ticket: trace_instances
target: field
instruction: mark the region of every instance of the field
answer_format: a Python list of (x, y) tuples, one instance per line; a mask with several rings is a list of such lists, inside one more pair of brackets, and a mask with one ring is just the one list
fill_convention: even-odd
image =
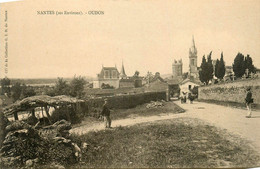
[(163, 168), (170, 167), (186, 167), (241, 167), (250, 167), (259, 165), (259, 157), (247, 141), (241, 140), (241, 138), (231, 135), (225, 131), (216, 128), (196, 119), (186, 118), (176, 118), (178, 119), (159, 121), (152, 123), (146, 123), (129, 127), (123, 127), (95, 132), (91, 132), (82, 136), (73, 135), (71, 139), (80, 145), (82, 142), (86, 142), (90, 145), (87, 151), (83, 153), (82, 162), (72, 167), (89, 167), (93, 168), (108, 167), (126, 167), (131, 168), (136, 167), (140, 168), (141, 167), (159, 167)]

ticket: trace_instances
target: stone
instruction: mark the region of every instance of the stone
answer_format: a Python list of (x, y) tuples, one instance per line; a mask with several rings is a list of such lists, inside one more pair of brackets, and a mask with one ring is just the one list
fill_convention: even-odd
[(30, 125), (22, 121), (14, 121), (14, 122), (7, 126), (6, 128), (6, 132), (8, 132), (21, 129), (27, 129), (31, 127)]
[(32, 167), (34, 163), (34, 161), (30, 159), (28, 160), (27, 160), (25, 164), (26, 164), (27, 167)]

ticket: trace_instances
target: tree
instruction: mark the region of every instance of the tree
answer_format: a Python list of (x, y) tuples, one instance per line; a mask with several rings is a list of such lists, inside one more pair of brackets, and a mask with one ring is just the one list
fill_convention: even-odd
[(2, 79), (1, 82), (1, 93), (2, 95), (7, 94), (9, 97), (11, 94), (11, 89), (10, 88), (11, 84), (11, 80), (8, 78), (6, 77)]
[(202, 83), (206, 84), (206, 76), (207, 62), (206, 63), (205, 54), (202, 59), (202, 62), (200, 68), (199, 74), (199, 78)]
[(22, 92), (22, 98), (24, 98), (34, 96), (36, 95), (36, 93), (33, 87), (32, 86), (28, 86), (24, 85), (22, 89), (23, 89)]
[(256, 69), (253, 64), (252, 58), (248, 55), (245, 57), (245, 62), (244, 66), (245, 64), (245, 69), (248, 69), (248, 73), (247, 77), (248, 77), (250, 73), (255, 73), (256, 71)]
[(140, 72), (136, 70), (134, 76), (135, 77), (139, 77)]
[(22, 92), (23, 89), (20, 83), (18, 82), (17, 82), (12, 86), (11, 91), (11, 96), (13, 100), (13, 102), (14, 102), (20, 99)]
[(186, 72), (182, 74), (182, 79), (187, 79), (189, 74), (190, 73)]
[(207, 59), (207, 60), (206, 62), (205, 55), (203, 56), (201, 66), (200, 65), (199, 77), (200, 81), (205, 84), (208, 85), (209, 81), (213, 79), (213, 71), (214, 73), (213, 67), (212, 58), (211, 60), (212, 51), (211, 51), (208, 56)]
[(13, 100), (13, 102), (18, 101), (16, 100), (22, 99), (28, 97), (35, 96), (36, 94), (35, 89), (34, 91), (33, 87), (29, 86), (27, 86), (24, 84), (22, 85), (18, 82), (17, 82), (12, 86), (11, 91), (11, 96)]
[(225, 70), (226, 72), (225, 68), (226, 70), (225, 65), (225, 63), (223, 57), (223, 53), (222, 51), (221, 56), (218, 67), (218, 78), (222, 80), (225, 75)]
[(66, 82), (63, 78), (58, 78), (58, 80), (56, 82), (54, 89), (54, 95), (69, 95), (70, 91), (69, 85), (67, 84), (67, 80)]
[(147, 84), (149, 84), (153, 78), (155, 76), (152, 74), (153, 73), (148, 71), (146, 76), (145, 77), (145, 78), (147, 82)]
[(215, 75), (217, 78), (222, 80), (225, 75), (225, 63), (223, 57), (223, 51), (221, 54), (221, 57), (219, 61), (218, 58), (215, 66)]
[(245, 73), (245, 66), (244, 55), (240, 53), (238, 53), (234, 60), (233, 66), (233, 70), (235, 75), (237, 78), (241, 78)]
[(84, 90), (84, 86), (87, 82), (86, 81), (83, 77), (79, 76), (78, 77), (74, 76), (73, 80), (71, 81), (69, 87), (70, 85), (70, 95), (74, 97), (82, 98), (83, 97), (85, 93)]
[(213, 79), (213, 71), (214, 73), (213, 67), (212, 58), (211, 60), (212, 51), (211, 51), (207, 58), (207, 71), (206, 75), (207, 73), (206, 81), (207, 79), (207, 85), (209, 81)]
[(219, 69), (219, 59), (217, 59), (215, 66), (215, 77), (219, 78), (219, 71), (218, 73)]

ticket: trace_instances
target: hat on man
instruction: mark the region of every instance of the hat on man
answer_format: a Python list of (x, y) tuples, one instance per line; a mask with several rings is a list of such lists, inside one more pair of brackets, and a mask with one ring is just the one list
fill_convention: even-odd
[(251, 87), (247, 87), (247, 91), (250, 91), (251, 89)]

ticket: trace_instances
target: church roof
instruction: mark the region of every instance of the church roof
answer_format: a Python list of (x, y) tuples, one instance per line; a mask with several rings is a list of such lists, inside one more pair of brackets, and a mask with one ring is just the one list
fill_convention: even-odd
[(120, 77), (127, 77), (127, 75), (126, 75), (123, 63), (122, 62), (122, 67), (120, 73)]
[(194, 37), (193, 35), (192, 41), (192, 45), (190, 49), (190, 53), (197, 54), (197, 50), (195, 44)]
[(117, 68), (115, 67), (104, 67), (101, 69), (106, 70), (117, 70)]

